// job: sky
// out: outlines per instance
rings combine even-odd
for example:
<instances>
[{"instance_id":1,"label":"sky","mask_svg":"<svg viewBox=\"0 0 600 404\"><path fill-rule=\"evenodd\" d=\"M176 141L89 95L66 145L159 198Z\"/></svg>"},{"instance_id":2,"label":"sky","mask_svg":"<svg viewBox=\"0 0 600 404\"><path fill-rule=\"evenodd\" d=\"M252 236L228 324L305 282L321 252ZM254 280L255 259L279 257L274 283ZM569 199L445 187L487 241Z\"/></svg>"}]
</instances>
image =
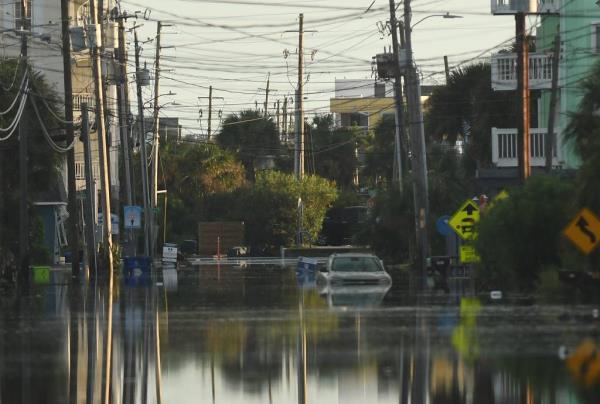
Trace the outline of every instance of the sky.
<instances>
[{"instance_id":1,"label":"sky","mask_svg":"<svg viewBox=\"0 0 600 404\"><path fill-rule=\"evenodd\" d=\"M297 83L297 66L298 14L304 13L305 97L306 117L329 112L329 99L333 97L335 79L372 79L371 58L392 43L388 32L381 33L377 25L389 21L389 0L215 0L134 0L121 2L122 10L132 14L139 10L138 20L128 19L128 26L143 25L138 30L140 39L151 40L156 37L156 20L168 25L163 28L160 91L161 116L179 117L186 134L205 134L207 130L209 86L213 86L213 133L220 129L220 118L245 109L263 106L267 81L270 76L269 104L272 109L276 101L293 96ZM413 0L413 41L415 57L425 84L444 84L443 56L448 55L451 68L481 60L509 43L514 36L514 19L509 16L491 16L489 0ZM152 66L155 52L154 41L143 44L142 59ZM446 12L463 17L454 19L434 17L418 21L427 16ZM149 86L143 94L148 100L153 96ZM403 10L401 5L397 15L402 16ZM130 50L130 65L134 59Z\"/></svg>"}]
</instances>

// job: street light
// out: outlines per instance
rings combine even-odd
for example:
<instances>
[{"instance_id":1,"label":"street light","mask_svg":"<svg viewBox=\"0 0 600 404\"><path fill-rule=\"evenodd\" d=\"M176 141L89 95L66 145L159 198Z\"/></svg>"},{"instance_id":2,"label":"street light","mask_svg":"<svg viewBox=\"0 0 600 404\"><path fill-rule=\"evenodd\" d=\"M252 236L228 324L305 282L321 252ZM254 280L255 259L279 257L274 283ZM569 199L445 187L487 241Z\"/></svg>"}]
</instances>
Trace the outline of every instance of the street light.
<instances>
[{"instance_id":1,"label":"street light","mask_svg":"<svg viewBox=\"0 0 600 404\"><path fill-rule=\"evenodd\" d=\"M440 17L446 19L451 19L464 18L463 16L459 15L451 14L448 12L444 13L446 14L435 14L429 15L421 19L415 23L410 27L411 31L413 30L415 26L427 19L435 17Z\"/></svg>"}]
</instances>

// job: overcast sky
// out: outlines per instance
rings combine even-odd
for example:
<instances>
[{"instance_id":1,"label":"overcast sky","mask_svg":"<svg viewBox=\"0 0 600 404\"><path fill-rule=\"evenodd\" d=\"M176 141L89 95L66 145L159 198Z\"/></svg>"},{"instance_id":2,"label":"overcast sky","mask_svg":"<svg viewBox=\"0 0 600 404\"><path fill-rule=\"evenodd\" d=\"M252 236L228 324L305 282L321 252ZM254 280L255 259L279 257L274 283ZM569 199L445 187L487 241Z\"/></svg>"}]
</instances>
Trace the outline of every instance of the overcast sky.
<instances>
[{"instance_id":1,"label":"overcast sky","mask_svg":"<svg viewBox=\"0 0 600 404\"><path fill-rule=\"evenodd\" d=\"M138 19L136 24L143 24L139 38L155 38L157 19L173 26L164 27L162 41L163 50L161 84L161 94L173 91L177 96L162 96L159 105L173 101L178 105L166 105L162 110L163 116L181 117L187 133L205 132L207 127L208 99L208 87L213 85L214 129L218 126L218 110L225 115L246 108L253 108L257 101L262 109L267 78L270 72L271 84L270 104L294 95L297 78L297 53L298 34L290 31L298 30L298 13L304 13L304 28L307 32L304 39L307 82L305 89L307 115L328 112L328 100L332 97L335 78L371 78L371 57L391 44L391 37L380 34L376 23L389 20L389 0L351 0L308 1L304 0L137 0L122 2L122 9L130 13L147 10L148 20ZM427 18L414 28L413 36L415 56L427 84L444 83L443 56L448 54L451 66L487 56L514 36L514 19L509 16L491 16L489 0L413 0L413 24L429 15L449 12L464 17L459 19ZM154 57L154 43L145 43L142 56L151 65ZM146 97L152 97L149 88Z\"/></svg>"}]
</instances>

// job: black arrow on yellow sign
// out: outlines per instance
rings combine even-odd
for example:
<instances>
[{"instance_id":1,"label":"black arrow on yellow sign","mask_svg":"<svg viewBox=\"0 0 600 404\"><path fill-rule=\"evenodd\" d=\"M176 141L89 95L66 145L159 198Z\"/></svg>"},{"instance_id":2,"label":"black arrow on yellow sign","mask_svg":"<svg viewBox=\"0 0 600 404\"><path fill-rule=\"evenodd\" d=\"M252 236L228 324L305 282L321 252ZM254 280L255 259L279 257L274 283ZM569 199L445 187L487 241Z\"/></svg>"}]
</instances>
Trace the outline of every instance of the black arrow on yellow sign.
<instances>
[{"instance_id":1,"label":"black arrow on yellow sign","mask_svg":"<svg viewBox=\"0 0 600 404\"><path fill-rule=\"evenodd\" d=\"M582 233L589 237L590 241L590 243L595 244L597 240L595 235L589 228L589 224L587 220L582 216L583 217L580 217L576 225L577 225Z\"/></svg>"}]
</instances>

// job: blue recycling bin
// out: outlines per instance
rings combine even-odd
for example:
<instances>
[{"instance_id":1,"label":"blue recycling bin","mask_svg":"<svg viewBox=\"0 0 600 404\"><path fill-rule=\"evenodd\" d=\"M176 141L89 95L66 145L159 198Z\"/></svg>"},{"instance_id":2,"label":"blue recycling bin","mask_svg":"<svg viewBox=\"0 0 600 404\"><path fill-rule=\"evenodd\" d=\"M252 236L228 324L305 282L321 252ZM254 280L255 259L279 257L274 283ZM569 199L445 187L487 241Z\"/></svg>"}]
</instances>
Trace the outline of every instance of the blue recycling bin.
<instances>
[{"instance_id":1,"label":"blue recycling bin","mask_svg":"<svg viewBox=\"0 0 600 404\"><path fill-rule=\"evenodd\" d=\"M125 284L130 287L141 286L146 286L150 284L151 280L151 271L152 261L151 257L143 256L138 256L136 257L128 257L124 258L124 264L123 268Z\"/></svg>"}]
</instances>

